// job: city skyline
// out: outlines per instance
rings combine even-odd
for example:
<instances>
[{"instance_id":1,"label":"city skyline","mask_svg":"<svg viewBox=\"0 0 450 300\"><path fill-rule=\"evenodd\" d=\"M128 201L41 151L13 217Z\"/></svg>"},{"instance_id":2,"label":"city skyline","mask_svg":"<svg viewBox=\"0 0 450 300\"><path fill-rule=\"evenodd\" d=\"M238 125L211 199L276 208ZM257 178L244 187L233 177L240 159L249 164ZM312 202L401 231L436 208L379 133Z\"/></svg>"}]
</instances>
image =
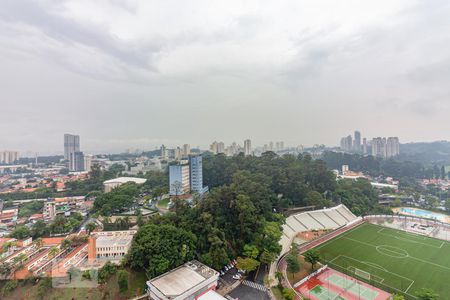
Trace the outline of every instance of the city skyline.
<instances>
[{"instance_id":1,"label":"city skyline","mask_svg":"<svg viewBox=\"0 0 450 300\"><path fill-rule=\"evenodd\" d=\"M447 49L450 43L441 32L450 25L450 6L447 2L401 1L379 1L371 3L355 1L291 2L282 7L275 2L254 2L245 4L229 1L217 6L201 1L160 5L147 1L121 1L83 2L69 1L6 1L0 8L0 66L3 70L0 82L2 93L1 108L3 113L1 139L3 148L33 153L52 154L59 148L60 136L67 131L83 135L83 149L90 153L118 152L130 147L150 149L162 144L181 145L187 141L192 145L206 147L212 141L221 139L226 143L251 138L253 143L262 145L269 140L282 140L291 145L337 144L335 138L357 126L369 136L401 136L403 142L449 140L450 125L447 121L449 64ZM175 5L179 12L191 11L172 18ZM189 123L189 131L179 130Z\"/></svg>"}]
</instances>

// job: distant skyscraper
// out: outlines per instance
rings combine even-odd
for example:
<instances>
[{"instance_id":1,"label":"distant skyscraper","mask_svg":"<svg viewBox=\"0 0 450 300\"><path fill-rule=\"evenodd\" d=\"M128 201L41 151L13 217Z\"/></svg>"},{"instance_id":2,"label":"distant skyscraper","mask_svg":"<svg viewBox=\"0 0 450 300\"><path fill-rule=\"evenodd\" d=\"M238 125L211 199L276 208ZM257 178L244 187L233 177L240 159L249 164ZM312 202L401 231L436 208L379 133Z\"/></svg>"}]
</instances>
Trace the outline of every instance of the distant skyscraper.
<instances>
[{"instance_id":1,"label":"distant skyscraper","mask_svg":"<svg viewBox=\"0 0 450 300\"><path fill-rule=\"evenodd\" d=\"M346 151L351 151L352 149L353 144L352 137L350 134L349 136L345 137L342 138L340 142L340 146L341 150Z\"/></svg>"},{"instance_id":2,"label":"distant skyscraper","mask_svg":"<svg viewBox=\"0 0 450 300\"><path fill-rule=\"evenodd\" d=\"M84 157L83 152L78 151L76 152L71 152L69 155L69 170L73 172L80 172L85 170L84 163Z\"/></svg>"},{"instance_id":3,"label":"distant skyscraper","mask_svg":"<svg viewBox=\"0 0 450 300\"><path fill-rule=\"evenodd\" d=\"M64 135L64 158L65 160L69 160L70 158L70 153L79 152L80 150L80 139L79 135L65 134Z\"/></svg>"},{"instance_id":4,"label":"distant skyscraper","mask_svg":"<svg viewBox=\"0 0 450 300\"><path fill-rule=\"evenodd\" d=\"M189 155L190 178L190 187L191 191L196 192L201 194L203 191L203 185L202 160L202 156L198 155L194 156L195 155L191 155L190 157Z\"/></svg>"},{"instance_id":5,"label":"distant skyscraper","mask_svg":"<svg viewBox=\"0 0 450 300\"><path fill-rule=\"evenodd\" d=\"M86 171L90 172L92 167L92 163L93 155L89 154L84 156L84 167L85 171Z\"/></svg>"},{"instance_id":6,"label":"distant skyscraper","mask_svg":"<svg viewBox=\"0 0 450 300\"><path fill-rule=\"evenodd\" d=\"M189 156L191 152L190 147L190 145L188 144L184 144L183 147L183 156L187 157L188 156Z\"/></svg>"},{"instance_id":7,"label":"distant skyscraper","mask_svg":"<svg viewBox=\"0 0 450 300\"><path fill-rule=\"evenodd\" d=\"M362 148L363 154L367 154L368 153L368 149L367 140L366 138L363 138L363 143Z\"/></svg>"},{"instance_id":8,"label":"distant skyscraper","mask_svg":"<svg viewBox=\"0 0 450 300\"><path fill-rule=\"evenodd\" d=\"M218 144L215 140L210 146L210 150L213 154L217 154L218 153L217 144Z\"/></svg>"},{"instance_id":9,"label":"distant skyscraper","mask_svg":"<svg viewBox=\"0 0 450 300\"><path fill-rule=\"evenodd\" d=\"M161 145L160 150L160 154L161 158L165 160L168 159L168 152L167 148L163 145Z\"/></svg>"},{"instance_id":10,"label":"distant skyscraper","mask_svg":"<svg viewBox=\"0 0 450 300\"><path fill-rule=\"evenodd\" d=\"M270 142L269 145L269 150L272 151L274 150L274 146L273 142Z\"/></svg>"},{"instance_id":11,"label":"distant skyscraper","mask_svg":"<svg viewBox=\"0 0 450 300\"><path fill-rule=\"evenodd\" d=\"M251 145L251 141L252 140L248 139L244 141L244 154L247 155L251 155L252 151Z\"/></svg>"},{"instance_id":12,"label":"distant skyscraper","mask_svg":"<svg viewBox=\"0 0 450 300\"><path fill-rule=\"evenodd\" d=\"M225 146L223 142L218 142L217 145L217 153L225 153Z\"/></svg>"},{"instance_id":13,"label":"distant skyscraper","mask_svg":"<svg viewBox=\"0 0 450 300\"><path fill-rule=\"evenodd\" d=\"M384 138L379 137L377 138L373 138L372 141L372 156L379 157L386 157L386 139Z\"/></svg>"},{"instance_id":14,"label":"distant skyscraper","mask_svg":"<svg viewBox=\"0 0 450 300\"><path fill-rule=\"evenodd\" d=\"M397 137L390 137L387 139L386 146L386 157L389 158L397 156L400 154L400 147L399 138Z\"/></svg>"},{"instance_id":15,"label":"distant skyscraper","mask_svg":"<svg viewBox=\"0 0 450 300\"><path fill-rule=\"evenodd\" d=\"M182 159L183 155L183 151L180 147L176 147L178 148L174 149L174 158L175 160L179 160Z\"/></svg>"},{"instance_id":16,"label":"distant skyscraper","mask_svg":"<svg viewBox=\"0 0 450 300\"><path fill-rule=\"evenodd\" d=\"M357 152L360 152L361 150L361 133L359 131L355 131L354 134L353 150Z\"/></svg>"},{"instance_id":17,"label":"distant skyscraper","mask_svg":"<svg viewBox=\"0 0 450 300\"><path fill-rule=\"evenodd\" d=\"M0 153L0 163L5 164L12 164L16 162L19 158L19 152L15 151L3 151L1 152Z\"/></svg>"}]
</instances>

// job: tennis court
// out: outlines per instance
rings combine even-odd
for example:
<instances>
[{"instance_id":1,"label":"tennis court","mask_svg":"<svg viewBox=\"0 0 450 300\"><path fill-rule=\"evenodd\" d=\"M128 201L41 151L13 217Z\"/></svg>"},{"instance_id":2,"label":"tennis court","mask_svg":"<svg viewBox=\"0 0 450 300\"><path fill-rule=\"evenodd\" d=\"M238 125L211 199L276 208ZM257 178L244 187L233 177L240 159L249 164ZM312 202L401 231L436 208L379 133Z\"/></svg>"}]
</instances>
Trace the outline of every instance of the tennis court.
<instances>
[{"instance_id":1,"label":"tennis court","mask_svg":"<svg viewBox=\"0 0 450 300\"><path fill-rule=\"evenodd\" d=\"M325 271L313 277L298 287L297 290L303 295L313 300L355 300L359 299L368 300L384 300L389 299L390 294L356 279L332 269L326 269Z\"/></svg>"}]
</instances>

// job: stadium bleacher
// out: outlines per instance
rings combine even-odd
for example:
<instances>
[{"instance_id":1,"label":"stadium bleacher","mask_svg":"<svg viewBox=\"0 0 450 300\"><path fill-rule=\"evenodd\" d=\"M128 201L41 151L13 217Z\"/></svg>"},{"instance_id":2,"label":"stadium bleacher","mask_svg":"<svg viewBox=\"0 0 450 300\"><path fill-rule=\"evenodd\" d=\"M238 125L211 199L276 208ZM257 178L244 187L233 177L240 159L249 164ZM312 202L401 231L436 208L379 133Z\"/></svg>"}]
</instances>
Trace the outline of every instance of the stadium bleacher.
<instances>
[{"instance_id":1,"label":"stadium bleacher","mask_svg":"<svg viewBox=\"0 0 450 300\"><path fill-rule=\"evenodd\" d=\"M282 254L287 252L289 249L293 239L298 233L308 231L326 229L335 229L346 225L358 219L348 208L341 204L335 207L319 210L299 213L288 217L286 220L286 224L283 225L283 235L279 242L283 249Z\"/></svg>"},{"instance_id":2,"label":"stadium bleacher","mask_svg":"<svg viewBox=\"0 0 450 300\"><path fill-rule=\"evenodd\" d=\"M351 212L346 206L342 205L336 210L339 212L350 222L356 218L356 216L352 213Z\"/></svg>"},{"instance_id":3,"label":"stadium bleacher","mask_svg":"<svg viewBox=\"0 0 450 300\"><path fill-rule=\"evenodd\" d=\"M341 215L334 210L327 210L329 211L324 211L324 214L328 216L329 218L335 222L340 226L341 226L345 225L348 221Z\"/></svg>"}]
</instances>

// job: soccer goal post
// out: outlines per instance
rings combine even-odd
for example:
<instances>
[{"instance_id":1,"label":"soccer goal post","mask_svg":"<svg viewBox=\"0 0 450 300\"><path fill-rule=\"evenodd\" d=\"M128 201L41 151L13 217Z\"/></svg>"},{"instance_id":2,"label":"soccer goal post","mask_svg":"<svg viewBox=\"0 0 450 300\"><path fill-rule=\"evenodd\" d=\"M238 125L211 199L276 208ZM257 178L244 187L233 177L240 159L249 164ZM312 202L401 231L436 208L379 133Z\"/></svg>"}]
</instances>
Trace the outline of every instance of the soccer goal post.
<instances>
[{"instance_id":1,"label":"soccer goal post","mask_svg":"<svg viewBox=\"0 0 450 300\"><path fill-rule=\"evenodd\" d=\"M371 274L369 272L356 268L355 267L354 274L357 276L361 278L365 279L369 281L371 280Z\"/></svg>"}]
</instances>

